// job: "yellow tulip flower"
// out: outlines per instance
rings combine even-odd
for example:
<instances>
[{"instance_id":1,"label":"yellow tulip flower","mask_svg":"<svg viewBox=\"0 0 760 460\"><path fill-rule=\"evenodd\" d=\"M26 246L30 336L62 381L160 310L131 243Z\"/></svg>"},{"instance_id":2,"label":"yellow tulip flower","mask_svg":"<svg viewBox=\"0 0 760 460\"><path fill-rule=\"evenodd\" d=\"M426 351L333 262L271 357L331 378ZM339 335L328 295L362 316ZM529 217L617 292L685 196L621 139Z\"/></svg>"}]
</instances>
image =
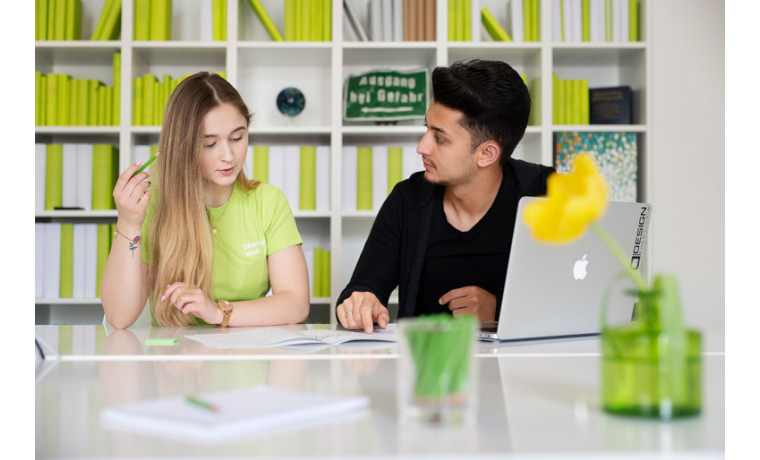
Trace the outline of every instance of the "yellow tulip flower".
<instances>
[{"instance_id":1,"label":"yellow tulip flower","mask_svg":"<svg viewBox=\"0 0 760 460\"><path fill-rule=\"evenodd\" d=\"M547 180L547 199L531 203L525 210L524 221L532 230L532 235L542 242L558 244L567 243L583 235L590 224L600 218L606 209L608 193L605 181L596 168L594 160L587 154L582 154L575 157L573 173L567 174L552 174Z\"/></svg>"}]
</instances>

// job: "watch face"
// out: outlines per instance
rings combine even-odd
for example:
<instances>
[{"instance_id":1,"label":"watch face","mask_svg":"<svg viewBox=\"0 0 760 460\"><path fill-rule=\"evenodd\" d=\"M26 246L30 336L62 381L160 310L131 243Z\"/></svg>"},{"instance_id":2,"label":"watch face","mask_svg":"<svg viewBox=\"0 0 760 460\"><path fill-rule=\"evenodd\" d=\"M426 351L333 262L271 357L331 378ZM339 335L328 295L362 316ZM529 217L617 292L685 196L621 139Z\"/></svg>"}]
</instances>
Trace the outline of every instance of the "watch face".
<instances>
[{"instance_id":1,"label":"watch face","mask_svg":"<svg viewBox=\"0 0 760 460\"><path fill-rule=\"evenodd\" d=\"M231 310L232 308L232 304L228 301L224 300L220 300L218 303L218 304L222 309L227 310Z\"/></svg>"}]
</instances>

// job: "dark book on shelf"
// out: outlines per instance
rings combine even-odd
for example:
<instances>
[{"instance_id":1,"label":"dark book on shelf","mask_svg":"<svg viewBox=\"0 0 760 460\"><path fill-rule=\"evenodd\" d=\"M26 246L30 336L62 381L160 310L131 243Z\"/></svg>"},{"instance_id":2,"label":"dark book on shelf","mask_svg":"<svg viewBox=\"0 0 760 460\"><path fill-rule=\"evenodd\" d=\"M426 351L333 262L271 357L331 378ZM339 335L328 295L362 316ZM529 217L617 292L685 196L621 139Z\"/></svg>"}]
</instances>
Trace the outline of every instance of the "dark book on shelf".
<instances>
[{"instance_id":1,"label":"dark book on shelf","mask_svg":"<svg viewBox=\"0 0 760 460\"><path fill-rule=\"evenodd\" d=\"M590 104L589 108L590 124L632 124L632 89L628 86L619 86L621 87L589 88L589 100Z\"/></svg>"}]
</instances>

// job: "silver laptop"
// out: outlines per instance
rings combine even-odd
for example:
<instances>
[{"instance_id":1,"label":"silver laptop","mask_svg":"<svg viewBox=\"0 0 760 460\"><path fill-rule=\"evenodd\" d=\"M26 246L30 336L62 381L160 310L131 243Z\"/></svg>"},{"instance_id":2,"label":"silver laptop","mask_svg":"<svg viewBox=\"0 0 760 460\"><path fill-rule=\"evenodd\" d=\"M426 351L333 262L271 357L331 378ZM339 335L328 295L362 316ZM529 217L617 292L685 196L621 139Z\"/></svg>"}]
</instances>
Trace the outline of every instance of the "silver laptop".
<instances>
[{"instance_id":1,"label":"silver laptop","mask_svg":"<svg viewBox=\"0 0 760 460\"><path fill-rule=\"evenodd\" d=\"M551 245L534 240L523 220L524 207L532 201L546 199L538 197L523 197L519 203L504 292L498 321L482 324L478 337L486 341L511 341L591 335L600 333L600 310L606 290L611 289L607 321L612 325L631 321L635 299L624 292L635 287L630 277L622 276L623 268L620 262L591 228L579 239L567 245ZM646 203L624 202L610 202L600 224L619 245L630 260L631 266L640 271L643 265L643 252L652 206Z\"/></svg>"}]
</instances>

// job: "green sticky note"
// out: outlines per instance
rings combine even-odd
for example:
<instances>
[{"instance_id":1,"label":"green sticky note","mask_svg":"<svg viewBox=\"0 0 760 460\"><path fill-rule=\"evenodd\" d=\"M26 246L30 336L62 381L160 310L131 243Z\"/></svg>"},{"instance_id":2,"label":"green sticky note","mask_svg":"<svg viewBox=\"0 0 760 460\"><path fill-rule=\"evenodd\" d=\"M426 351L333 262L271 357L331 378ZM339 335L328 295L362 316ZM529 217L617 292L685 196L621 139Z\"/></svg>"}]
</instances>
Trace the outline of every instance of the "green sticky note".
<instances>
[{"instance_id":1,"label":"green sticky note","mask_svg":"<svg viewBox=\"0 0 760 460\"><path fill-rule=\"evenodd\" d=\"M145 346L169 346L177 344L181 340L178 338L150 338L145 340Z\"/></svg>"}]
</instances>

